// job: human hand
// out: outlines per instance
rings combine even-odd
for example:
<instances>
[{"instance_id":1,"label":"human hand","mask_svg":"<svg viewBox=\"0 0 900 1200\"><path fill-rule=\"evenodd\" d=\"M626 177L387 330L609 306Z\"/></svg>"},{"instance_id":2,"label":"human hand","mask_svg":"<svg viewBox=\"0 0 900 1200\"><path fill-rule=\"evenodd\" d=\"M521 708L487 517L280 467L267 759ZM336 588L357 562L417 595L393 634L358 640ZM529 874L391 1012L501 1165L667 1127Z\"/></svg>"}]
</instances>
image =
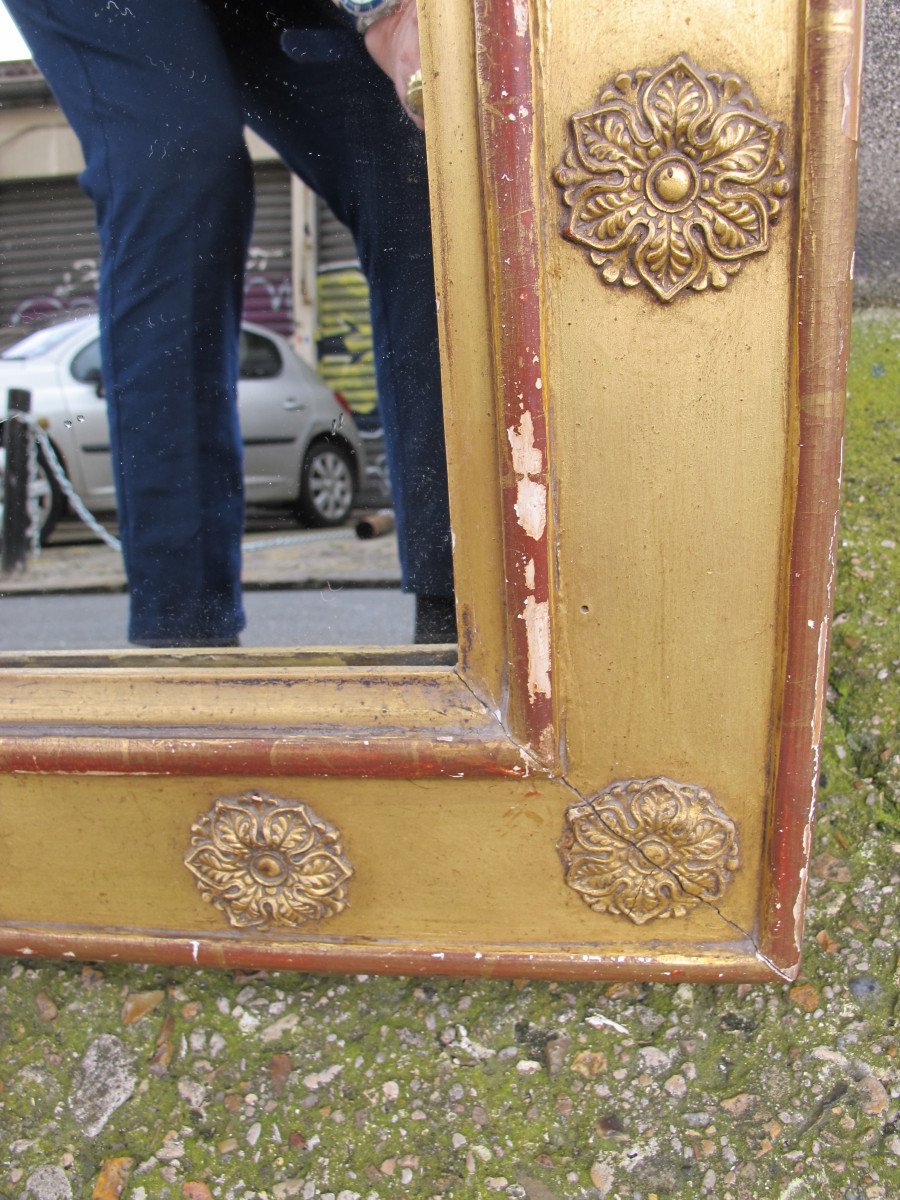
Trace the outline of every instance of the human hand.
<instances>
[{"instance_id":1,"label":"human hand","mask_svg":"<svg viewBox=\"0 0 900 1200\"><path fill-rule=\"evenodd\" d=\"M364 36L367 49L375 62L392 80L403 108L419 129L424 129L423 117L411 108L408 99L410 79L420 70L421 62L420 56L416 0L401 0L400 4L386 15L373 22L365 32Z\"/></svg>"}]
</instances>

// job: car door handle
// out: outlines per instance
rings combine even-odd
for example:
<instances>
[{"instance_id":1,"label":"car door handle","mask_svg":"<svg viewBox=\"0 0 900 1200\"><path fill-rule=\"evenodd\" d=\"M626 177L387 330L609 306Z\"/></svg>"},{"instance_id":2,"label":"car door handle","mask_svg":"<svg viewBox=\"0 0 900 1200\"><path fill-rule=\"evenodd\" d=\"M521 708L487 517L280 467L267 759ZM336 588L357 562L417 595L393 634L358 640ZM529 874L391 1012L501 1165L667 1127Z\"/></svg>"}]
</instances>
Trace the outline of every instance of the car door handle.
<instances>
[{"instance_id":1,"label":"car door handle","mask_svg":"<svg viewBox=\"0 0 900 1200\"><path fill-rule=\"evenodd\" d=\"M289 399L283 402L283 408L287 411L303 411L307 408L307 404L302 401L294 399Z\"/></svg>"}]
</instances>

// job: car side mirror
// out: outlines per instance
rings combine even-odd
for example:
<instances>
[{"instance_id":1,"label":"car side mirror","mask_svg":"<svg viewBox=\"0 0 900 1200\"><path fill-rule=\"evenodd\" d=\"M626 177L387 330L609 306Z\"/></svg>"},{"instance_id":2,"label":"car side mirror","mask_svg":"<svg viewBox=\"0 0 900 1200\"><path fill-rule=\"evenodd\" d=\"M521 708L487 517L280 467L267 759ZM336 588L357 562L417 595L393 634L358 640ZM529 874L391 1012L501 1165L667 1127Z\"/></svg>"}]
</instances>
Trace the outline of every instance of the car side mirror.
<instances>
[{"instance_id":1,"label":"car side mirror","mask_svg":"<svg viewBox=\"0 0 900 1200\"><path fill-rule=\"evenodd\" d=\"M101 399L105 397L105 390L101 371L99 367L92 367L82 375L82 382L86 384L94 387L97 397Z\"/></svg>"}]
</instances>

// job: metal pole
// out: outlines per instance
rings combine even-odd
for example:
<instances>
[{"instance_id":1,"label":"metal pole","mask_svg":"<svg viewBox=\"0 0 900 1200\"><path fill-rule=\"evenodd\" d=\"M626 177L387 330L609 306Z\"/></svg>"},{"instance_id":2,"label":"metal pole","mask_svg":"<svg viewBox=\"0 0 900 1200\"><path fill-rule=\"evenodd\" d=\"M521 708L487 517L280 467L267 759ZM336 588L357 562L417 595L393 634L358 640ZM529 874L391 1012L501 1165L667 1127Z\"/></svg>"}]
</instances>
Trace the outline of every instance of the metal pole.
<instances>
[{"instance_id":1,"label":"metal pole","mask_svg":"<svg viewBox=\"0 0 900 1200\"><path fill-rule=\"evenodd\" d=\"M28 454L31 431L26 423L12 418L15 413L29 414L31 405L31 392L19 389L10 389L8 395L9 418L4 425L4 439L6 451L2 540L2 573L8 574L25 570L28 546L28 511L27 498L29 467Z\"/></svg>"}]
</instances>

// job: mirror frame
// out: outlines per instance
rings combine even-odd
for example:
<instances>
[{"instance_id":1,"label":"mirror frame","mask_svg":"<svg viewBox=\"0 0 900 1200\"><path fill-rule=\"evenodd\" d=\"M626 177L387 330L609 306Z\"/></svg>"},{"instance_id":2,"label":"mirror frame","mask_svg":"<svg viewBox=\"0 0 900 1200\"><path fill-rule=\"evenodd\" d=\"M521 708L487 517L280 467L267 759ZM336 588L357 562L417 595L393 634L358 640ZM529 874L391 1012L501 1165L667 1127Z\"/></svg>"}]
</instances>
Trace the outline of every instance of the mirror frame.
<instances>
[{"instance_id":1,"label":"mirror frame","mask_svg":"<svg viewBox=\"0 0 900 1200\"><path fill-rule=\"evenodd\" d=\"M581 620L560 579L557 492L562 427L583 402L549 377L532 385L546 348L556 278L548 273L547 171L544 116L564 86L546 52L553 9L565 25L565 5L546 0L420 0L453 524L460 637L458 662L451 648L0 655L0 845L5 846L0 899L0 953L326 971L723 981L791 979L798 971L826 686L852 272L861 6L829 0L767 0L780 19L796 21L801 88L794 114L793 216L780 230L796 268L787 338L791 411L775 641L778 667L766 753L768 787L755 799L764 833L756 873L737 881L744 917L704 904L702 917L658 928L594 913L565 885L557 851L563 818L611 783L608 775L584 782L567 749L564 692L588 708L601 700L594 674L565 650ZM348 912L304 928L234 927L198 895L183 865L189 830L205 807L241 793L299 799L342 827L353 866ZM635 20L607 37L627 55L642 36L648 63L662 61L655 29L636 30ZM672 0L679 15L719 8L723 24L733 18L725 0ZM583 56L596 55L601 33L586 32ZM580 569L588 575L601 569L584 546ZM690 34L695 54L706 34Z\"/></svg>"}]
</instances>

